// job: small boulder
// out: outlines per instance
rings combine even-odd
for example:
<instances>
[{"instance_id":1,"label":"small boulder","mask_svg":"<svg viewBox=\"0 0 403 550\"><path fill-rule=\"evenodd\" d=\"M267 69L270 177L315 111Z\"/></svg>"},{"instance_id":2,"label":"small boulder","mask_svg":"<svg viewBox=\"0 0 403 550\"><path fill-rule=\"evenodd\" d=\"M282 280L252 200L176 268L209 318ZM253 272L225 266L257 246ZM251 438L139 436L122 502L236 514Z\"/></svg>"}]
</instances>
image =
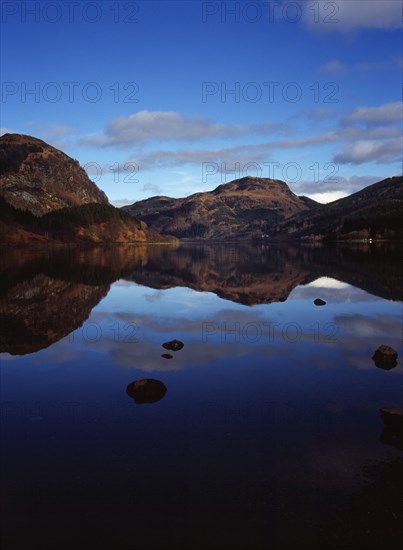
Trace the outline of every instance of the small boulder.
<instances>
[{"instance_id":1,"label":"small boulder","mask_svg":"<svg viewBox=\"0 0 403 550\"><path fill-rule=\"evenodd\" d=\"M171 354L165 353L161 355L162 358L167 359L171 359L174 357Z\"/></svg>"},{"instance_id":2,"label":"small boulder","mask_svg":"<svg viewBox=\"0 0 403 550\"><path fill-rule=\"evenodd\" d=\"M381 435L380 441L385 444L394 446L400 450L403 450L403 409L397 408L381 408L380 412L384 425L384 429Z\"/></svg>"},{"instance_id":3,"label":"small boulder","mask_svg":"<svg viewBox=\"0 0 403 550\"><path fill-rule=\"evenodd\" d=\"M326 302L323 300L319 298L318 298L314 300L314 304L317 306L322 306L326 305Z\"/></svg>"},{"instance_id":4,"label":"small boulder","mask_svg":"<svg viewBox=\"0 0 403 550\"><path fill-rule=\"evenodd\" d=\"M140 379L129 384L126 389L126 393L138 404L148 403L152 403L156 402L160 400L165 396L167 389L165 385L161 381L153 379Z\"/></svg>"},{"instance_id":5,"label":"small boulder","mask_svg":"<svg viewBox=\"0 0 403 550\"><path fill-rule=\"evenodd\" d=\"M381 345L375 352L372 358L378 368L385 370L390 370L395 367L396 367L398 354L392 347L385 345Z\"/></svg>"},{"instance_id":6,"label":"small boulder","mask_svg":"<svg viewBox=\"0 0 403 550\"><path fill-rule=\"evenodd\" d=\"M181 341L174 339L174 340L167 342L163 343L162 346L164 348L175 352L182 349L184 346L184 345Z\"/></svg>"}]
</instances>

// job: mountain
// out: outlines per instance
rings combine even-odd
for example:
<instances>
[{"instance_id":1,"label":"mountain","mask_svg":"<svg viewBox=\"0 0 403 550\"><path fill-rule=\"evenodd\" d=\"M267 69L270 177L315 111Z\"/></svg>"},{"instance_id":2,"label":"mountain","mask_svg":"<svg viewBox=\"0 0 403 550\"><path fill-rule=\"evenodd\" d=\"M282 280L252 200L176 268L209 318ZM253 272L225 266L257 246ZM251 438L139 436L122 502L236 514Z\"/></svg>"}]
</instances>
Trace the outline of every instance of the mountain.
<instances>
[{"instance_id":1,"label":"mountain","mask_svg":"<svg viewBox=\"0 0 403 550\"><path fill-rule=\"evenodd\" d=\"M151 224L157 229L187 240L200 239L223 240L227 239L248 240L254 239L287 240L293 239L314 240L403 239L403 177L392 177L373 184L354 194L325 205L316 202L308 198L295 195L283 181L264 178L245 177L220 186L211 192L197 193L182 199L176 199L160 196L137 202L123 209Z\"/></svg>"},{"instance_id":2,"label":"mountain","mask_svg":"<svg viewBox=\"0 0 403 550\"><path fill-rule=\"evenodd\" d=\"M231 238L244 240L272 233L280 223L302 212L310 212L320 206L315 201L295 195L283 181L266 178L244 177L219 186L214 191L197 193L185 198L177 199L162 196L154 197L123 207L128 213L140 218L160 232L174 235L179 238L190 239L226 239Z\"/></svg>"},{"instance_id":3,"label":"mountain","mask_svg":"<svg viewBox=\"0 0 403 550\"><path fill-rule=\"evenodd\" d=\"M42 215L53 210L90 203L109 204L106 196L88 177L77 161L69 157L61 151L34 137L18 134L4 134L0 139L0 193L8 203L20 210L27 210L36 215Z\"/></svg>"},{"instance_id":4,"label":"mountain","mask_svg":"<svg viewBox=\"0 0 403 550\"><path fill-rule=\"evenodd\" d=\"M302 212L280 224L272 236L282 239L314 239L323 240L382 239L392 239L403 238L403 177L391 177L371 185L349 196L321 206L308 213Z\"/></svg>"},{"instance_id":5,"label":"mountain","mask_svg":"<svg viewBox=\"0 0 403 550\"><path fill-rule=\"evenodd\" d=\"M176 240L170 237L164 237L127 213L110 205L106 196L88 177L77 161L41 140L28 136L17 134L5 134L0 139L0 244L10 244L81 243L99 244L107 243L170 242Z\"/></svg>"},{"instance_id":6,"label":"mountain","mask_svg":"<svg viewBox=\"0 0 403 550\"><path fill-rule=\"evenodd\" d=\"M17 134L5 134L0 139L0 244L42 244L51 242L104 244L109 243L173 242L178 238L185 240L312 240L403 239L403 177L387 178L345 198L323 205L308 198L295 195L284 181L266 178L245 177L220 185L212 191L196 193L185 198L176 199L163 196L153 197L119 209L109 204L106 196L89 178L78 162L57 149L34 137Z\"/></svg>"}]
</instances>

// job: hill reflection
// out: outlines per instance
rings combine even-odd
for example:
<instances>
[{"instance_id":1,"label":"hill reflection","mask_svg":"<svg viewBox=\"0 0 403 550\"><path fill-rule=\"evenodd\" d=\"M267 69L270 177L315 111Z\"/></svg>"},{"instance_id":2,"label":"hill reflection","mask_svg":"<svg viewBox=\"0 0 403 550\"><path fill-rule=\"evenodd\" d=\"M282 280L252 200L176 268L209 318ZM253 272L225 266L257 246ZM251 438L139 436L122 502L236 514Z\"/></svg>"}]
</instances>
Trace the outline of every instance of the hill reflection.
<instances>
[{"instance_id":1,"label":"hill reflection","mask_svg":"<svg viewBox=\"0 0 403 550\"><path fill-rule=\"evenodd\" d=\"M179 286L214 293L221 298L249 306L286 301L291 291L298 285L305 285L321 277L330 277L358 287L370 293L387 299L402 300L403 294L399 250L390 246L320 247L296 246L282 247L223 245L185 246L177 248L153 246L131 246L110 248L43 250L24 249L3 251L0 267L1 280L0 293L0 318L2 325L0 351L15 354L31 353L50 346L82 325L93 309L108 292L111 284L120 278L156 289L166 289Z\"/></svg>"},{"instance_id":2,"label":"hill reflection","mask_svg":"<svg viewBox=\"0 0 403 550\"><path fill-rule=\"evenodd\" d=\"M212 292L224 299L250 306L286 300L293 289L299 285L304 285L324 276L333 278L360 288L370 293L387 299L403 300L403 287L400 264L401 252L392 245L384 246L365 245L324 247L296 246L281 247L230 245L205 245L201 246L182 246L173 252L163 248L156 250L149 257L147 263L126 279L157 289L166 289L178 286L185 286L195 290Z\"/></svg>"},{"instance_id":3,"label":"hill reflection","mask_svg":"<svg viewBox=\"0 0 403 550\"><path fill-rule=\"evenodd\" d=\"M144 247L125 247L127 248L97 249L78 251L74 249L48 250L17 249L4 251L0 267L1 278L0 293L0 320L2 328L0 343L0 352L21 355L38 351L51 345L81 326L89 316L92 310L109 291L111 283L122 277L131 273L146 261L148 250Z\"/></svg>"}]
</instances>

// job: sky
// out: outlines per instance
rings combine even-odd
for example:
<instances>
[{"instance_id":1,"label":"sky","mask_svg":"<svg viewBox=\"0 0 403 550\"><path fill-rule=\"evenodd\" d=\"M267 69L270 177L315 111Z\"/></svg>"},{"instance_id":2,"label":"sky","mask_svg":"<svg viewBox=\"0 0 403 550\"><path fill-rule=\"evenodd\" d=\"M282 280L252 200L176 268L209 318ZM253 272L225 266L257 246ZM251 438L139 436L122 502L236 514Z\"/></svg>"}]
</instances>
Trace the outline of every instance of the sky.
<instances>
[{"instance_id":1,"label":"sky","mask_svg":"<svg viewBox=\"0 0 403 550\"><path fill-rule=\"evenodd\" d=\"M325 203L340 198L387 177L402 174L402 5L400 0L237 1L189 1L1 1L1 133L16 132L39 137L77 160L117 207L156 195L183 197L196 192L212 190L219 185L245 175L285 180L293 191Z\"/></svg>"}]
</instances>

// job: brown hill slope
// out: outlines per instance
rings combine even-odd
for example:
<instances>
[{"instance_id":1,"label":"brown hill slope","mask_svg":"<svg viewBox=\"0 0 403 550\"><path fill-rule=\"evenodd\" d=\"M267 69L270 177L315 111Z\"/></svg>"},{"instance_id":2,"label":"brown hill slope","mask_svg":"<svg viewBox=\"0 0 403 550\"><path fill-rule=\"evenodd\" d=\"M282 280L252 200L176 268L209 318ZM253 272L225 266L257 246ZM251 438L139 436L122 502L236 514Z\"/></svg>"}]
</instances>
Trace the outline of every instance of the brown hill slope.
<instances>
[{"instance_id":1,"label":"brown hill slope","mask_svg":"<svg viewBox=\"0 0 403 550\"><path fill-rule=\"evenodd\" d=\"M127 213L108 204L91 203L52 211L40 217L35 216L30 212L16 209L0 196L0 245L38 245L56 243L92 244L129 243L143 243L147 242L160 243L174 243L176 239L169 236L163 236Z\"/></svg>"},{"instance_id":2,"label":"brown hill slope","mask_svg":"<svg viewBox=\"0 0 403 550\"><path fill-rule=\"evenodd\" d=\"M75 160L39 139L18 134L5 134L0 140L0 244L15 245L60 243L93 244L153 242L174 242L173 238L163 236L127 213L110 205L106 196L88 177L86 173Z\"/></svg>"},{"instance_id":3,"label":"brown hill slope","mask_svg":"<svg viewBox=\"0 0 403 550\"><path fill-rule=\"evenodd\" d=\"M219 186L214 191L197 193L185 198L177 199L160 196L137 202L123 208L134 216L139 217L160 232L174 235L179 238L192 239L225 239L229 238L248 239L271 233L279 223L303 211L309 211L317 207L317 202L295 195L283 181L266 178L244 177Z\"/></svg>"},{"instance_id":4,"label":"brown hill slope","mask_svg":"<svg viewBox=\"0 0 403 550\"><path fill-rule=\"evenodd\" d=\"M389 239L403 238L403 176L391 177L371 185L349 196L318 207L315 211L309 213L301 212L292 218L281 223L273 235L278 238L314 239L322 239L339 240L360 238Z\"/></svg>"},{"instance_id":5,"label":"brown hill slope","mask_svg":"<svg viewBox=\"0 0 403 550\"><path fill-rule=\"evenodd\" d=\"M34 137L18 134L6 134L0 137L0 195L4 197L8 203L21 210L28 210L36 215L42 215L55 209L92 203L108 204L108 200L106 196L88 177L86 173L76 160L72 159L61 151Z\"/></svg>"}]
</instances>

